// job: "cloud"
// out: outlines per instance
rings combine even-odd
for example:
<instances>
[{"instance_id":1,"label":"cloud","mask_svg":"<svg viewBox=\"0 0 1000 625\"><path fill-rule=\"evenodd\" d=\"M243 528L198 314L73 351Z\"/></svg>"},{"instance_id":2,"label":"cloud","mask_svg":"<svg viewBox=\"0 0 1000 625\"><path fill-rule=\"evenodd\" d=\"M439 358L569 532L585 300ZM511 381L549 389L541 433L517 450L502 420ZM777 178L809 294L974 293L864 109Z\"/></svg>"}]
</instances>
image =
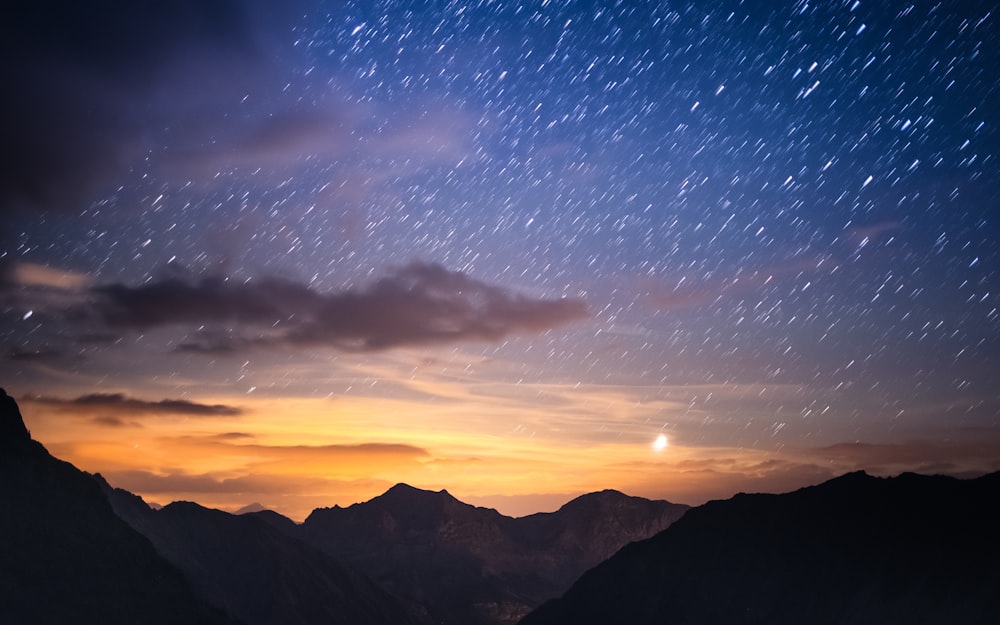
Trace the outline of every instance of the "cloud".
<instances>
[{"instance_id":1,"label":"cloud","mask_svg":"<svg viewBox=\"0 0 1000 625\"><path fill-rule=\"evenodd\" d=\"M145 415L174 415L206 417L240 416L243 412L242 408L221 404L206 404L179 399L167 399L156 401L150 401L129 397L121 393L98 393L80 396L74 399L34 396L26 397L22 401L39 404L65 412L80 414L100 413L106 424L117 425L123 424L114 415L130 416Z\"/></svg>"},{"instance_id":2,"label":"cloud","mask_svg":"<svg viewBox=\"0 0 1000 625\"><path fill-rule=\"evenodd\" d=\"M164 173L173 177L198 180L204 182L215 178L219 173L238 169L266 173L282 171L305 164L310 158L319 157L329 160L345 158L357 141L351 137L352 123L342 105L327 103L323 109L299 109L279 110L227 124L213 118L200 121L190 121L181 129L163 163ZM204 136L215 136L215 142L205 145Z\"/></svg>"},{"instance_id":3,"label":"cloud","mask_svg":"<svg viewBox=\"0 0 1000 625\"><path fill-rule=\"evenodd\" d=\"M674 310L693 309L717 303L727 298L739 297L758 292L777 281L799 278L805 275L812 275L831 270L835 263L831 257L803 255L793 258L781 263L750 270L741 270L724 279L704 280L683 276L669 287L657 282L644 279L640 284L649 294L645 300L654 308L661 310Z\"/></svg>"},{"instance_id":4,"label":"cloud","mask_svg":"<svg viewBox=\"0 0 1000 625\"><path fill-rule=\"evenodd\" d=\"M207 474L191 474L179 471L163 474L140 470L108 472L107 479L117 487L138 493L153 493L170 496L200 494L223 494L266 493L277 494L288 491L293 479L276 476L243 476L228 478Z\"/></svg>"},{"instance_id":5,"label":"cloud","mask_svg":"<svg viewBox=\"0 0 1000 625\"><path fill-rule=\"evenodd\" d=\"M902 224L897 221L883 221L861 226L857 226L846 229L844 233L844 238L855 248L859 249L871 243L878 242L885 234L895 232L902 228Z\"/></svg>"},{"instance_id":6,"label":"cloud","mask_svg":"<svg viewBox=\"0 0 1000 625\"><path fill-rule=\"evenodd\" d=\"M84 273L52 268L48 266L29 262L21 262L17 263L0 263L0 285L6 288L19 287L35 287L49 289L75 291L81 290L89 286L92 280L90 276Z\"/></svg>"},{"instance_id":7,"label":"cloud","mask_svg":"<svg viewBox=\"0 0 1000 625\"><path fill-rule=\"evenodd\" d=\"M160 471L129 469L110 471L106 476L117 486L142 493L152 492L173 495L185 493L293 492L303 490L310 481L314 487L324 485L330 480L360 479L364 476L387 468L392 469L427 462L431 457L427 450L413 445L390 443L371 443L316 445L269 445L242 443L235 439L195 437L179 437L173 440L179 453L202 453L217 459L236 459L244 462L251 457L253 461L239 469L213 473L193 474L178 467L167 467Z\"/></svg>"},{"instance_id":8,"label":"cloud","mask_svg":"<svg viewBox=\"0 0 1000 625\"><path fill-rule=\"evenodd\" d=\"M265 0L177 0L165 3L97 1L79 4L16 1L0 23L0 80L15 97L0 99L0 120L6 130L0 142L0 236L14 233L4 221L11 213L39 211L75 215L102 196L129 194L140 175L156 177L168 189L217 184L235 171L254 173L240 178L240 184L258 184L267 189L305 167L321 165L333 189L356 169L372 181L362 200L390 185L387 181L420 172L427 166L464 163L477 152L470 146L477 118L444 101L409 102L405 110L351 97L348 76L341 82L336 73L302 72L315 63L301 37L308 12L328 9L304 2L269 2ZM339 213L359 208L325 203L323 194L317 192L316 203ZM122 208L142 203L119 201L115 206Z\"/></svg>"},{"instance_id":9,"label":"cloud","mask_svg":"<svg viewBox=\"0 0 1000 625\"><path fill-rule=\"evenodd\" d=\"M279 42L272 35L295 11L279 12L264 2L242 2L235 0L182 0L166 3L127 3L99 0L83 4L36 2L16 2L6 9L0 32L0 73L9 92L18 96L0 101L0 117L6 130L1 148L5 165L0 174L0 209L20 208L73 212L141 159L151 139L158 139L169 122L205 114L238 94L270 83L281 84L268 69L291 48L292 42Z\"/></svg>"},{"instance_id":10,"label":"cloud","mask_svg":"<svg viewBox=\"0 0 1000 625\"><path fill-rule=\"evenodd\" d=\"M68 352L60 350L47 348L43 349L23 349L15 348L5 354L6 358L13 361L26 362L36 362L59 361L68 356Z\"/></svg>"},{"instance_id":11,"label":"cloud","mask_svg":"<svg viewBox=\"0 0 1000 625\"><path fill-rule=\"evenodd\" d=\"M366 288L326 294L287 280L270 279L240 282L213 277L193 281L183 278L172 278L135 287L117 284L93 288L95 307L93 311L109 328L143 330L167 326L209 327L198 338L179 347L182 352L226 353L257 345L328 346L350 351L376 351L401 346L478 341L494 342L516 333L541 332L588 316L584 303L577 299L537 299L519 295L434 264L412 263L398 269ZM212 331L213 327L236 331Z\"/></svg>"},{"instance_id":12,"label":"cloud","mask_svg":"<svg viewBox=\"0 0 1000 625\"><path fill-rule=\"evenodd\" d=\"M215 436L216 439L221 441L244 440L254 440L255 435L245 432L224 432L226 433L221 433Z\"/></svg>"},{"instance_id":13,"label":"cloud","mask_svg":"<svg viewBox=\"0 0 1000 625\"><path fill-rule=\"evenodd\" d=\"M951 474L959 472L983 472L1000 470L1000 439L995 428L981 431L977 438L940 440L915 439L896 443L863 443L859 442L841 443L814 449L810 452L830 463L835 463L847 470L861 469L880 474L902 471L927 472L931 471Z\"/></svg>"}]
</instances>

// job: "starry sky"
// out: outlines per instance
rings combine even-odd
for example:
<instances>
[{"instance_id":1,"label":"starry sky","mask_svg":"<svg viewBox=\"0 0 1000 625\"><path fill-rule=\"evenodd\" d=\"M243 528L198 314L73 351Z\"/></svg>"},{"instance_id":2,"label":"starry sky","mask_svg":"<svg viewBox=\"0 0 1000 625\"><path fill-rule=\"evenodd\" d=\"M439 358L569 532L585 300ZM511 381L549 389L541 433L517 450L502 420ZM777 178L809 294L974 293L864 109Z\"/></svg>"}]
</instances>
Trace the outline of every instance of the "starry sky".
<instances>
[{"instance_id":1,"label":"starry sky","mask_svg":"<svg viewBox=\"0 0 1000 625\"><path fill-rule=\"evenodd\" d=\"M32 434L56 455L160 504L183 498L230 510L256 501L300 520L314 507L363 501L402 481L517 515L553 509L576 494L606 488L693 504L743 491L784 491L860 468L880 475L909 470L969 475L1000 469L1000 74L1000 17L993 2L553 2L262 2L180 0L162 5L102 0L93 3L17 2L5 8L0 59L5 86L0 187L0 383L18 400Z\"/></svg>"}]
</instances>

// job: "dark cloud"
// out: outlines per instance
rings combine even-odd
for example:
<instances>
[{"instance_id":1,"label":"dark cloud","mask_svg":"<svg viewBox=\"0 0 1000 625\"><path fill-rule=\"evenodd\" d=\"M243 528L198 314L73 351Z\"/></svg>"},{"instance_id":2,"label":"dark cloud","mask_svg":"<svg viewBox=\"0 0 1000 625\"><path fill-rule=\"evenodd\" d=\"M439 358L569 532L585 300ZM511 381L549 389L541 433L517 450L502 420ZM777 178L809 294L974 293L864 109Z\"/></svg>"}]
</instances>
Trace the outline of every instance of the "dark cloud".
<instances>
[{"instance_id":1,"label":"dark cloud","mask_svg":"<svg viewBox=\"0 0 1000 625\"><path fill-rule=\"evenodd\" d=\"M1000 445L995 428L982 430L983 436L979 438L967 439L927 440L916 439L894 443L863 443L859 442L841 443L815 449L812 453L830 462L837 462L854 469L862 469L878 473L891 472L895 470L924 471L933 470L951 474L957 471L977 470L981 472L1000 470Z\"/></svg>"},{"instance_id":2,"label":"dark cloud","mask_svg":"<svg viewBox=\"0 0 1000 625\"><path fill-rule=\"evenodd\" d=\"M281 3L245 2L234 0L182 0L160 3L101 0L84 3L15 0L6 4L0 32L0 76L10 97L0 99L0 118L5 129L0 149L5 165L0 172L0 208L5 213L15 208L73 212L147 155L152 145L163 145L165 129L186 124L189 119L218 118L214 111L240 93L281 90L280 61L292 44L271 37L295 14Z\"/></svg>"},{"instance_id":3,"label":"dark cloud","mask_svg":"<svg viewBox=\"0 0 1000 625\"><path fill-rule=\"evenodd\" d=\"M106 478L116 486L133 492L165 494L169 495L238 494L250 492L255 493L272 493L277 494L288 492L294 480L285 478L268 476L252 476L233 478L221 478L208 474L190 474L178 471L163 475L140 470L122 471L106 473Z\"/></svg>"},{"instance_id":4,"label":"dark cloud","mask_svg":"<svg viewBox=\"0 0 1000 625\"><path fill-rule=\"evenodd\" d=\"M214 326L236 331L207 331L194 342L182 344L180 351L222 354L256 345L330 346L346 350L373 351L408 345L439 344L467 341L498 341L511 334L543 331L587 316L584 303L576 299L536 299L514 294L435 264L413 263L397 270L367 288L324 295L294 282L274 279L240 282L218 278L197 279L173 278L134 287L117 284L95 288L96 312L106 325L119 329L145 330L165 326Z\"/></svg>"},{"instance_id":5,"label":"dark cloud","mask_svg":"<svg viewBox=\"0 0 1000 625\"><path fill-rule=\"evenodd\" d=\"M29 349L24 349L16 348L11 350L6 354L6 358L13 361L26 362L39 362L58 361L63 359L69 355L68 352L49 348Z\"/></svg>"},{"instance_id":6,"label":"dark cloud","mask_svg":"<svg viewBox=\"0 0 1000 625\"><path fill-rule=\"evenodd\" d=\"M141 174L150 174L169 185L208 184L233 171L252 171L257 182L268 186L318 157L324 162L358 159L359 152L376 159L400 160L393 167L398 176L400 163L459 162L469 155L469 132L476 121L436 103L414 102L409 112L379 110L375 105L360 106L335 96L328 81L310 78L303 68L310 66L307 47L297 40L312 6L298 1L276 3L265 0L183 0L155 3L108 0L74 4L15 0L0 22L0 75L7 92L17 96L0 99L0 120L6 129L0 140L0 219L14 212L46 211L72 215L114 192L129 193ZM383 123L390 118L401 120L397 125ZM0 234L10 228L0 220Z\"/></svg>"},{"instance_id":7,"label":"dark cloud","mask_svg":"<svg viewBox=\"0 0 1000 625\"><path fill-rule=\"evenodd\" d=\"M97 416L92 419L92 422L98 425L109 427L118 428L132 426L138 426L142 425L133 421L129 421L115 416Z\"/></svg>"},{"instance_id":8,"label":"dark cloud","mask_svg":"<svg viewBox=\"0 0 1000 625\"><path fill-rule=\"evenodd\" d=\"M113 415L126 415L130 416L145 415L222 416L237 416L243 413L241 408L220 404L206 404L176 399L166 399L158 401L150 401L129 397L120 393L82 395L74 399L67 399L37 396L25 398L24 401L40 404L68 412L89 414L99 412L106 418L114 419ZM116 420L115 425L122 425Z\"/></svg>"},{"instance_id":9,"label":"dark cloud","mask_svg":"<svg viewBox=\"0 0 1000 625\"><path fill-rule=\"evenodd\" d=\"M255 438L255 435L249 433L243 432L227 432L216 435L215 439L226 441L235 440L251 440Z\"/></svg>"}]
</instances>

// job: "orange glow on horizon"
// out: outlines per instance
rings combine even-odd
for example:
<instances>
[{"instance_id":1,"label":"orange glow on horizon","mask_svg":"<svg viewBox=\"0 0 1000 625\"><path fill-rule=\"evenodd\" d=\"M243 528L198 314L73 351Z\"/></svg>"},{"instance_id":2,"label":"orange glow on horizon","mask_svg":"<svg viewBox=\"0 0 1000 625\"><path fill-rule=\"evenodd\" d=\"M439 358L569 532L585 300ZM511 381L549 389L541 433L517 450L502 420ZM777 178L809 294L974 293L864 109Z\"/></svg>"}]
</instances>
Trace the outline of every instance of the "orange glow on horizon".
<instances>
[{"instance_id":1,"label":"orange glow on horizon","mask_svg":"<svg viewBox=\"0 0 1000 625\"><path fill-rule=\"evenodd\" d=\"M399 482L430 490L447 490L459 499L518 515L557 507L576 495L611 488L633 495L694 504L744 491L784 491L815 483L859 466L852 449L832 449L825 459L814 449L763 450L747 447L686 442L681 429L668 436L660 430L664 420L682 424L688 404L653 395L646 388L564 385L461 384L435 378L410 385L430 400L359 396L279 398L263 396L198 396L198 405L238 407L237 414L200 415L107 413L107 409L22 398L22 412L32 435L57 456L158 504L187 500L230 511L256 502L301 522L313 508L367 501Z\"/></svg>"}]
</instances>

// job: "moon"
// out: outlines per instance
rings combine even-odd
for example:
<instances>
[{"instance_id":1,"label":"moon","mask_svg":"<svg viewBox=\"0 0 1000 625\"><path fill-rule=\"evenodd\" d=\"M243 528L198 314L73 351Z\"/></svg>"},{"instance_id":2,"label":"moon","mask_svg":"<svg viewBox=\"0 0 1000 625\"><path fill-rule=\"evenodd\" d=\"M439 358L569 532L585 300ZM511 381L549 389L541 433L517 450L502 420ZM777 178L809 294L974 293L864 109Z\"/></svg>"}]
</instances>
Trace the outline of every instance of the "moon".
<instances>
[{"instance_id":1,"label":"moon","mask_svg":"<svg viewBox=\"0 0 1000 625\"><path fill-rule=\"evenodd\" d=\"M659 452L663 451L668 445L668 440L664 434L659 434L655 440L652 444L653 451Z\"/></svg>"}]
</instances>

